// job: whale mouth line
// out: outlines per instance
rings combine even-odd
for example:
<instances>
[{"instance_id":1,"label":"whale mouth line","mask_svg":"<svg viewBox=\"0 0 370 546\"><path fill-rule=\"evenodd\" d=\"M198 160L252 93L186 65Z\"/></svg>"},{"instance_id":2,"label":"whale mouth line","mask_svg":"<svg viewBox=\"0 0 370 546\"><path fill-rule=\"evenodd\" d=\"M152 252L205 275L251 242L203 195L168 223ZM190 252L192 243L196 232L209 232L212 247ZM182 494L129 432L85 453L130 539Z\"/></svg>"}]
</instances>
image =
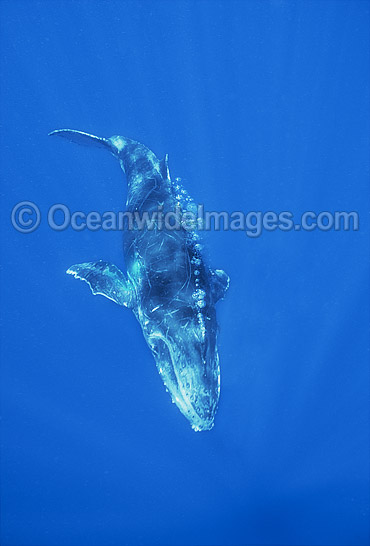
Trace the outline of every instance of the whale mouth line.
<instances>
[{"instance_id":1,"label":"whale mouth line","mask_svg":"<svg viewBox=\"0 0 370 546\"><path fill-rule=\"evenodd\" d=\"M156 361L157 367L166 387L170 393L173 401L179 408L182 413L188 418L194 431L199 431L210 430L213 426L213 419L210 421L206 420L200 416L196 408L190 400L182 381L180 379L177 367L175 365L176 360L173 349L169 340L161 332L156 332L148 335L148 342L153 351L153 341L155 345L154 355L156 353ZM162 355L164 347L167 352L167 359ZM168 366L163 366L164 360ZM162 342L162 347L159 346Z\"/></svg>"}]
</instances>

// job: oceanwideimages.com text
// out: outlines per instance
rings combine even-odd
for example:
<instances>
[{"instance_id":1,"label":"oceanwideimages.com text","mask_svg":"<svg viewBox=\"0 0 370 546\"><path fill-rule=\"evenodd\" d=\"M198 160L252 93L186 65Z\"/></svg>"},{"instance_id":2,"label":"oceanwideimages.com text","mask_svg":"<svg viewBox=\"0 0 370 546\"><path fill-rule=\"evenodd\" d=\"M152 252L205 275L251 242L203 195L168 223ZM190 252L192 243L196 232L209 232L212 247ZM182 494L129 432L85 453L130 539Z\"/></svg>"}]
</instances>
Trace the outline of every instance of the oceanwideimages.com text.
<instances>
[{"instance_id":1,"label":"oceanwideimages.com text","mask_svg":"<svg viewBox=\"0 0 370 546\"><path fill-rule=\"evenodd\" d=\"M189 210L176 209L171 211L164 211L162 207L152 211L106 211L102 213L97 211L71 211L67 205L59 203L51 206L43 219L40 209L35 203L28 201L22 201L14 206L11 213L11 221L14 228L21 233L33 233L44 220L53 231L62 231L69 229L80 232L85 230L96 231L151 230L162 230L171 231L176 230L197 231L243 231L249 237L253 238L260 237L263 232L272 232L279 230L283 232L298 231L359 231L359 214L355 211L320 211L306 211L298 216L290 211L277 212L273 211L236 211L232 212L220 211L206 211L203 205L194 206Z\"/></svg>"}]
</instances>

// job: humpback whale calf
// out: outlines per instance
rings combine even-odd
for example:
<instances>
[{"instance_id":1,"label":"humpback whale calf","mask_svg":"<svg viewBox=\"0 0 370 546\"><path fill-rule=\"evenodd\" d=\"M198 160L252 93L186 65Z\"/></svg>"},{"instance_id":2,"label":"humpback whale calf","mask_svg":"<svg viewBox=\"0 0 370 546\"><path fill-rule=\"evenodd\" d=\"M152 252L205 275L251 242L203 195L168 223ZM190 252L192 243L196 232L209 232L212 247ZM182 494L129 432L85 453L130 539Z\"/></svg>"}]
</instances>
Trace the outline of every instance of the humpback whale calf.
<instances>
[{"instance_id":1,"label":"humpback whale calf","mask_svg":"<svg viewBox=\"0 0 370 546\"><path fill-rule=\"evenodd\" d=\"M124 257L127 272L126 276L116 265L103 261L89 262L71 266L66 272L88 283L93 294L100 294L133 311L140 324L146 341L154 356L159 373L174 402L196 431L210 430L213 426L220 393L220 370L217 343L218 324L216 319L215 304L224 297L229 284L229 278L223 270L209 268L203 260L197 233L181 226L177 229L155 224L150 230L147 225L124 230ZM190 200L179 179L171 180L168 165L168 156L161 160L145 146L133 140L120 136L103 138L74 130L62 129L49 133L83 145L91 145L108 150L118 159L127 179L127 211L140 214L157 212L159 207L165 214L179 209L186 210Z\"/></svg>"}]
</instances>

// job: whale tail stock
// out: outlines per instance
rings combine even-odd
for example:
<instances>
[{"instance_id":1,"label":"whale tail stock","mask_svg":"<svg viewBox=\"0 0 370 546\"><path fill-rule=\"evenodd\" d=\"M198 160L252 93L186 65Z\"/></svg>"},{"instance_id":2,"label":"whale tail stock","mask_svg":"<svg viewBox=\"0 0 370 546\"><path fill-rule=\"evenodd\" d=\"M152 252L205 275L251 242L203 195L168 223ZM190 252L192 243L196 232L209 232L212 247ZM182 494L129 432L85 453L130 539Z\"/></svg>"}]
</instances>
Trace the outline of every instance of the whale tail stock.
<instances>
[{"instance_id":1,"label":"whale tail stock","mask_svg":"<svg viewBox=\"0 0 370 546\"><path fill-rule=\"evenodd\" d=\"M121 160L121 166L126 174L130 171L130 167L135 163L139 156L150 158L152 162L157 163L161 174L164 179L170 179L168 163L168 154L166 154L162 160L157 159L155 155L144 145L131 139L117 135L108 138L100 137L81 131L70 129L58 129L49 133L48 136L52 136L57 135L71 142L84 146L95 147L105 149L112 153L115 157Z\"/></svg>"}]
</instances>

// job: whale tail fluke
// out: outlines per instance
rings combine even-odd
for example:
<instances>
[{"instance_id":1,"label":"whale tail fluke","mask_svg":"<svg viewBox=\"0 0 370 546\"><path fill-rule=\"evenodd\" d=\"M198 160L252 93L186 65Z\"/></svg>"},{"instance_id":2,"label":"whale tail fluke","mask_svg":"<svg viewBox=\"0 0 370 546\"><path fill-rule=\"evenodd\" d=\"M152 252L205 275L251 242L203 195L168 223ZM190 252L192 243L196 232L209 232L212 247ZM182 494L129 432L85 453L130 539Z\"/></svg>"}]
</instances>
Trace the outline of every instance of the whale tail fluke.
<instances>
[{"instance_id":1,"label":"whale tail fluke","mask_svg":"<svg viewBox=\"0 0 370 546\"><path fill-rule=\"evenodd\" d=\"M108 149L109 151L113 151L111 142L105 138L95 136L85 132L69 129L61 129L50 132L48 136L52 136L56 135L65 138L71 142L76 143L80 145L87 146L91 146Z\"/></svg>"}]
</instances>

